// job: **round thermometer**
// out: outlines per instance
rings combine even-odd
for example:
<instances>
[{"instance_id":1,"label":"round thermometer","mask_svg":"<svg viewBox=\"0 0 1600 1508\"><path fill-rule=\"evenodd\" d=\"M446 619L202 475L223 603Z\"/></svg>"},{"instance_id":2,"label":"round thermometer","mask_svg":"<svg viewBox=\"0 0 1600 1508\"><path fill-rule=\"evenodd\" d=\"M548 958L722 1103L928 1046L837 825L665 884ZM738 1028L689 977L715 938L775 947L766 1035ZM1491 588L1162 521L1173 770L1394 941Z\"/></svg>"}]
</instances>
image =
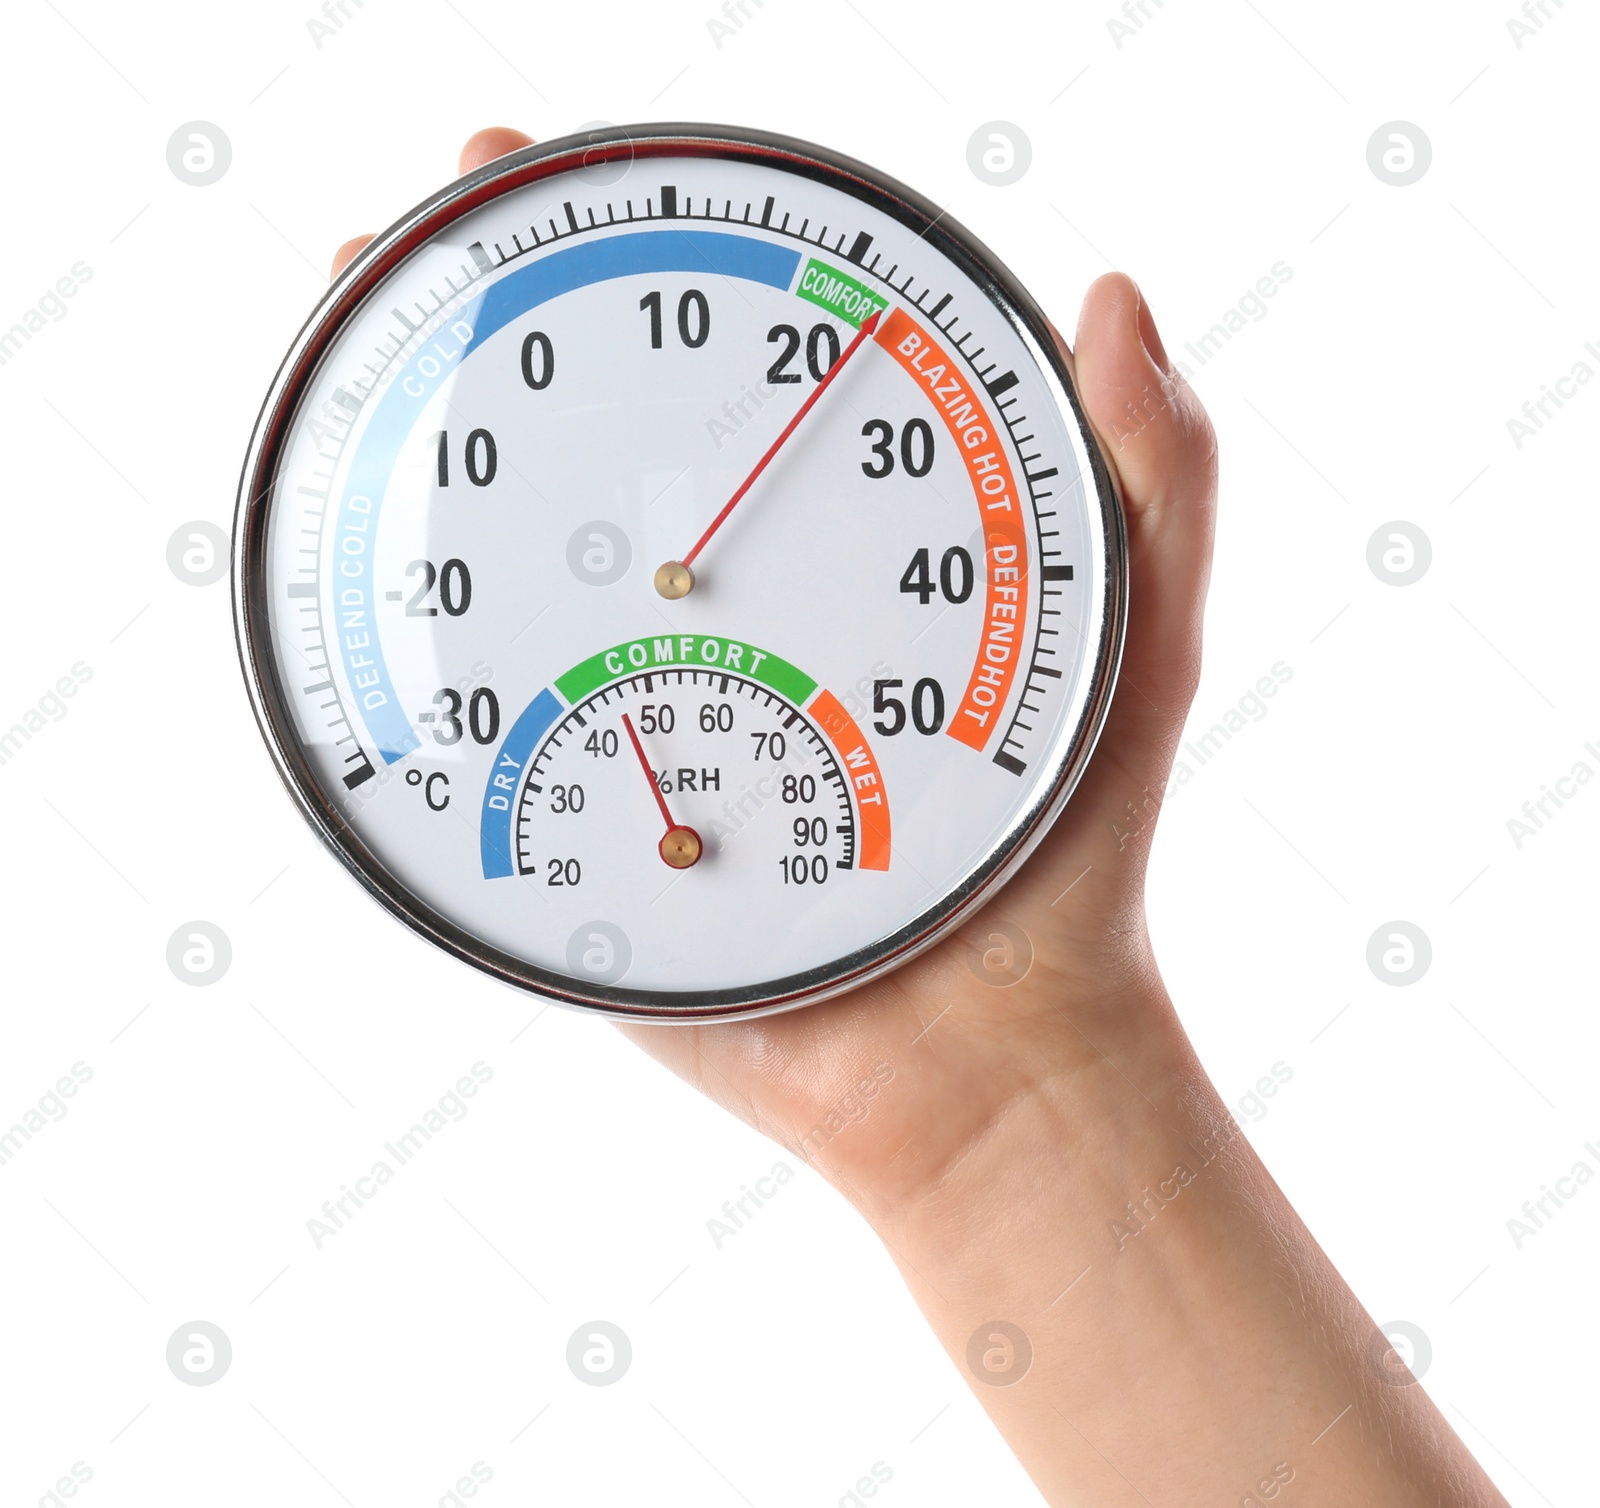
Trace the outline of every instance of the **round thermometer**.
<instances>
[{"instance_id":1,"label":"round thermometer","mask_svg":"<svg viewBox=\"0 0 1600 1508\"><path fill-rule=\"evenodd\" d=\"M1121 508L1072 386L1068 361L1032 299L991 253L925 199L861 163L774 134L677 125L610 129L519 151L457 181L377 238L336 282L289 352L263 408L243 472L235 536L235 603L241 657L261 728L287 786L324 841L381 903L438 946L504 980L561 1003L648 1020L751 1015L817 1001L896 967L949 931L1017 868L1062 808L1087 761L1112 697L1126 608Z\"/></svg>"}]
</instances>

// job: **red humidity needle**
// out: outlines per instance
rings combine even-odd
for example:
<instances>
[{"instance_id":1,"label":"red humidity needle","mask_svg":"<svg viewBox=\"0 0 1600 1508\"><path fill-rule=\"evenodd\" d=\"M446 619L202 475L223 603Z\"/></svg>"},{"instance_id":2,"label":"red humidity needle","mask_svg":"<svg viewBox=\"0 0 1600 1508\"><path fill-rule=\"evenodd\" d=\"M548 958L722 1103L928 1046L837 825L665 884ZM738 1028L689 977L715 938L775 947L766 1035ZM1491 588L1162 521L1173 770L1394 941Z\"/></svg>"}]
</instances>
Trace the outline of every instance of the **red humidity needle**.
<instances>
[{"instance_id":1,"label":"red humidity needle","mask_svg":"<svg viewBox=\"0 0 1600 1508\"><path fill-rule=\"evenodd\" d=\"M622 713L622 721L652 792L667 830L658 845L658 850L665 863L676 869L685 869L698 862L703 852L701 838L694 829L674 822L638 735L628 714Z\"/></svg>"},{"instance_id":2,"label":"red humidity needle","mask_svg":"<svg viewBox=\"0 0 1600 1508\"><path fill-rule=\"evenodd\" d=\"M686 595L693 585L692 564L700 553L861 345L873 336L883 311L879 309L865 320L859 330L779 435L681 562L670 562L659 569L656 578L657 589L664 597L677 598Z\"/></svg>"}]
</instances>

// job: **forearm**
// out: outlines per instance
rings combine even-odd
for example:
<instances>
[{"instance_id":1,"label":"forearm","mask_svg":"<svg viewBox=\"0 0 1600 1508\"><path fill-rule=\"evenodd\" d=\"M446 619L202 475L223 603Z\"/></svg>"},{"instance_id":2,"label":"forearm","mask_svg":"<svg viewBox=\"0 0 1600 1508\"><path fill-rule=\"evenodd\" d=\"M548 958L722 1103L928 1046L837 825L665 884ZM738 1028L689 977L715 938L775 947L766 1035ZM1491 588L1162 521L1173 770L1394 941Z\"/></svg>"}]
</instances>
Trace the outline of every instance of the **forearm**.
<instances>
[{"instance_id":1,"label":"forearm","mask_svg":"<svg viewBox=\"0 0 1600 1508\"><path fill-rule=\"evenodd\" d=\"M1492 1505L1504 1502L1420 1388L1390 1359L1375 1327L1266 1172L1197 1064L1163 997L1149 996L1119 1017L1114 1039L1092 1044L1074 1027L1061 1061L1007 1107L938 1179L923 1188L852 1192L887 1244L939 1337L1048 1501L1059 1506L1124 1503L1131 1487L1155 1508L1215 1504ZM1007 1356L1007 1331L996 1320L1018 1328L1032 1357Z\"/></svg>"}]
</instances>

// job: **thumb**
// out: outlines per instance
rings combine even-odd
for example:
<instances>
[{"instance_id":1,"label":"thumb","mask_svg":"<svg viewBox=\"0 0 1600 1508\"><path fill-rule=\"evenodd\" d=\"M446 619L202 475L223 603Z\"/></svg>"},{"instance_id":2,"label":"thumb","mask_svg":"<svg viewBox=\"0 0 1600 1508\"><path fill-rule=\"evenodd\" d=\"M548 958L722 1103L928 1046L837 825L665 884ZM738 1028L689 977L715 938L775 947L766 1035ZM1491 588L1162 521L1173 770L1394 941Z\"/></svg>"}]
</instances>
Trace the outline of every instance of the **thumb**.
<instances>
[{"instance_id":1,"label":"thumb","mask_svg":"<svg viewBox=\"0 0 1600 1508\"><path fill-rule=\"evenodd\" d=\"M1087 292L1080 316L1075 357L1077 383L1084 408L1121 483L1128 535L1129 618L1119 691L1106 736L1123 764L1157 789L1163 787L1199 675L1203 608L1211 565L1217 478L1217 446L1212 426L1196 394L1170 363L1149 309L1133 280L1120 273L1098 279Z\"/></svg>"}]
</instances>

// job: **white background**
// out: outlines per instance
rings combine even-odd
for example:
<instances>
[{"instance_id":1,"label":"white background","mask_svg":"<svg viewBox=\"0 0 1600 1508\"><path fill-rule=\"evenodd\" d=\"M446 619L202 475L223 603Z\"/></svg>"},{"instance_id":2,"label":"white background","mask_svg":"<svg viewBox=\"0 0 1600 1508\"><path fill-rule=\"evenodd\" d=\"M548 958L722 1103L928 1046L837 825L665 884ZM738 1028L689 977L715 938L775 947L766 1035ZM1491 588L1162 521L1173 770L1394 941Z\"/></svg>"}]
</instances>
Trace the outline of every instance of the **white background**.
<instances>
[{"instance_id":1,"label":"white background","mask_svg":"<svg viewBox=\"0 0 1600 1508\"><path fill-rule=\"evenodd\" d=\"M8 9L0 331L81 260L94 275L0 371L0 449L6 465L0 729L82 661L93 677L0 772L5 943L0 1128L81 1060L94 1077L0 1172L3 1496L30 1504L82 1461L84 1502L433 1504L477 1461L495 1473L478 1500L832 1505L877 1461L894 1471L877 1502L1038 1501L864 1227L806 1170L718 1251L705 1222L783 1155L665 1075L603 1024L539 1008L431 950L373 907L316 843L270 772L237 673L225 584L193 588L167 569L167 538L191 519L229 524L237 471L260 397L342 238L379 227L450 178L461 140L490 122L554 136L594 120L719 120L793 133L857 155L926 192L990 244L1069 331L1083 286L1113 264L1133 272L1218 422L1225 482L1197 736L1282 661L1293 679L1167 806L1152 876L1153 929L1170 986L1210 1070L1233 1103L1278 1061L1294 1074L1247 1132L1376 1319L1420 1325L1433 1347L1425 1383L1515 1504L1591 1502L1597 1183L1517 1248L1506 1222L1600 1140L1589 944L1600 784L1590 784L1518 848L1506 823L1596 743L1590 385L1518 448L1506 423L1600 341L1593 277L1592 12L1569 4L1517 47L1505 5L1147 1L1148 21L1115 42L1109 4L934 7L905 0L768 0L717 47L703 2L545 8L483 0L373 0L315 46L308 2L221 8L23 0ZM494 1071L470 1109L319 1251L305 1222L478 1060ZM628 1331L635 1361L617 1386L586 1388L565 1367L566 1337L595 1317ZM215 1387L181 1387L163 1360L168 1335L195 1318L223 1327L235 1360ZM187 987L166 966L168 936L195 918L228 934L234 963L215 985ZM1395 989L1367 969L1367 938L1395 918L1423 928L1434 952L1425 978ZM1415 586L1386 585L1367 566L1368 537L1396 518L1427 532L1434 562ZM1021 126L1034 157L1019 183L992 188L967 168L967 140L995 118ZM1435 155L1420 182L1395 188L1368 169L1367 140L1396 118L1422 127ZM198 118L232 140L230 171L199 189L168 170L168 137ZM1203 369L1183 351L1280 260L1293 278Z\"/></svg>"}]
</instances>

